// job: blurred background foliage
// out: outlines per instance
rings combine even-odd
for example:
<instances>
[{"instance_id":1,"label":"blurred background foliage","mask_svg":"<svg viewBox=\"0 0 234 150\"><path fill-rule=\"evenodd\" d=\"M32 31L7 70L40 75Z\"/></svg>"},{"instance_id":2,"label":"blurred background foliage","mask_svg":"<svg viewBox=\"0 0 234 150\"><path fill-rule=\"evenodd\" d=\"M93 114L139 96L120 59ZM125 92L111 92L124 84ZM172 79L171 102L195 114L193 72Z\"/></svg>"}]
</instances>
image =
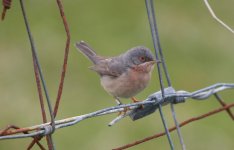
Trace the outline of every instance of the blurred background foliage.
<instances>
[{"instance_id":1,"label":"blurred background foliage","mask_svg":"<svg viewBox=\"0 0 234 150\"><path fill-rule=\"evenodd\" d=\"M100 55L113 56L119 54L132 47L139 45L145 45L153 50L150 32L144 1L140 0L67 0L63 1L65 12L71 31L71 42L67 73L61 102L57 118L59 119L87 113L106 107L115 105L115 101L100 86L98 76L86 68L92 64L74 48L74 42L82 40L88 42ZM161 43L168 67L171 79L175 89L193 91L218 82L234 82L234 36L214 20L210 15L202 0L197 1L175 0L155 1L156 14ZM41 123L42 121L34 75L30 47L18 1L13 1L12 8L7 12L5 20L0 23L0 125L1 129L10 123L23 127ZM109 121L115 118L117 114L87 120L71 127L59 130L53 135L57 150L67 149L72 150L78 149L83 150L107 150L154 134L164 130L158 112L150 116L135 122L125 119L111 128L107 126ZM54 104L57 92L63 58L66 36L57 6L56 1L43 1L31 0L26 2L27 13L45 78L48 86L50 96ZM229 150L234 149L234 128L233 123L225 112L191 124L182 128L182 133L188 150L207 149L218 150L222 149ZM175 106L179 122L206 112L220 106L213 97L206 101L190 101ZM218 16L234 28L234 20L233 1L227 0L223 1L213 0L211 4ZM170 149L166 137L162 137L129 149L135 150ZM32 139L19 139L17 140L5 140L0 142L0 150L24 150ZM138 95L137 99L143 99L152 93L159 90L158 74L154 70L154 75L148 88ZM227 103L234 102L234 92L230 90L221 93ZM173 125L170 109L167 105L164 110L169 126ZM181 149L176 133L172 132L172 136L176 149ZM127 104L131 100L122 100Z\"/></svg>"}]
</instances>

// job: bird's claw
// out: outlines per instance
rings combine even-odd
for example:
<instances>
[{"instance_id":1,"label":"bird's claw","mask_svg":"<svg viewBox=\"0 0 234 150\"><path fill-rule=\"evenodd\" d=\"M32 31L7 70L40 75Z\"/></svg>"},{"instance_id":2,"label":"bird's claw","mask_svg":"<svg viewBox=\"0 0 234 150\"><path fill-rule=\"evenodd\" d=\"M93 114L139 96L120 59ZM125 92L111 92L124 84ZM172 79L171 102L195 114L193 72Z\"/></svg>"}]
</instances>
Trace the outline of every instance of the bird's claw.
<instances>
[{"instance_id":1,"label":"bird's claw","mask_svg":"<svg viewBox=\"0 0 234 150\"><path fill-rule=\"evenodd\" d=\"M119 116L123 113L124 116L129 109L130 111L130 108L128 107L124 107L124 110L119 112L118 115Z\"/></svg>"},{"instance_id":2,"label":"bird's claw","mask_svg":"<svg viewBox=\"0 0 234 150\"><path fill-rule=\"evenodd\" d=\"M138 100L134 97L131 98L131 99L133 102L134 103L141 102ZM145 106L141 105L140 104L139 109L143 109L144 107Z\"/></svg>"}]
</instances>

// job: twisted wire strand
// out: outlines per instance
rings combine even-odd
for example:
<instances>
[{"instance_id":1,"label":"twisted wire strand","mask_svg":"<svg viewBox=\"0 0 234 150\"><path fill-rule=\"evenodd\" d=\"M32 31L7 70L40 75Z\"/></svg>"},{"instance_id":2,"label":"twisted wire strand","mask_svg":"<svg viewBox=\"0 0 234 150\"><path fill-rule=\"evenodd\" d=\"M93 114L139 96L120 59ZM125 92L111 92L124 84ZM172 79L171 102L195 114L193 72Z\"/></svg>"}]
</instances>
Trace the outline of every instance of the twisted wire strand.
<instances>
[{"instance_id":1,"label":"twisted wire strand","mask_svg":"<svg viewBox=\"0 0 234 150\"><path fill-rule=\"evenodd\" d=\"M162 107L163 106L166 105L170 103L178 103L174 101L178 98L184 98L184 101L180 101L179 103L190 99L198 100L210 98L208 97L215 94L215 93L230 89L234 89L234 84L223 83L219 83L193 92L189 92L181 90L174 93L169 94L165 93L165 100L164 102L162 98L158 97L157 98L157 99L151 95L145 100L144 101L131 104L123 104L118 106L114 106L95 111L87 114L77 116L55 121L55 129L58 129L74 125L86 119L105 115L123 111L126 107L130 108L132 110L138 109L140 106L145 105L150 105L154 106L158 108L160 103ZM29 127L18 129L6 131L5 130L3 135L1 129L0 131L0 140L6 139L10 139L23 138L49 134L50 122L42 124L41 124ZM27 134L22 134L20 133L24 131L31 131L31 133ZM122 117L118 119L120 120L129 115L131 114L128 111L128 115L122 116Z\"/></svg>"}]
</instances>

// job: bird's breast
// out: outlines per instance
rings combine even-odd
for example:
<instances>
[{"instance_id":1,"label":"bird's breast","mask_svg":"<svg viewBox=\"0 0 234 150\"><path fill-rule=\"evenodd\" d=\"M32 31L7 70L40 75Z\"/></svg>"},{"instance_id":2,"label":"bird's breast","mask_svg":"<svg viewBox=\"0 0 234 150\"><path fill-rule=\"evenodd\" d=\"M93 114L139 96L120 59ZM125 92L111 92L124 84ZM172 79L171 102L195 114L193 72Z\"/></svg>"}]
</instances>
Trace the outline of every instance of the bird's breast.
<instances>
[{"instance_id":1,"label":"bird's breast","mask_svg":"<svg viewBox=\"0 0 234 150\"><path fill-rule=\"evenodd\" d=\"M101 79L101 84L106 91L115 97L118 97L127 98L135 96L135 95L143 90L148 84L151 77L151 72L149 73L142 72L138 72L132 69L128 69L126 72L121 75L117 77L107 76L102 76Z\"/></svg>"}]
</instances>

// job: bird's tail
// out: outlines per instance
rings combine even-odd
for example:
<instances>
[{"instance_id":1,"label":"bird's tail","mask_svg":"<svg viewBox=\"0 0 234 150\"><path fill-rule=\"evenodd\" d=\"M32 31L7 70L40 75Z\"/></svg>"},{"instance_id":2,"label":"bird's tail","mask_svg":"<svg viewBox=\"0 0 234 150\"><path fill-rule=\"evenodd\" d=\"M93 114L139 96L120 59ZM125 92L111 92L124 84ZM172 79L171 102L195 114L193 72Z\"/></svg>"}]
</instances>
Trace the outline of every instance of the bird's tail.
<instances>
[{"instance_id":1,"label":"bird's tail","mask_svg":"<svg viewBox=\"0 0 234 150\"><path fill-rule=\"evenodd\" d=\"M98 60L97 57L96 53L95 52L88 44L83 41L79 41L81 42L77 42L76 45L76 46L79 50L81 52L90 60L95 64L96 64Z\"/></svg>"}]
</instances>

